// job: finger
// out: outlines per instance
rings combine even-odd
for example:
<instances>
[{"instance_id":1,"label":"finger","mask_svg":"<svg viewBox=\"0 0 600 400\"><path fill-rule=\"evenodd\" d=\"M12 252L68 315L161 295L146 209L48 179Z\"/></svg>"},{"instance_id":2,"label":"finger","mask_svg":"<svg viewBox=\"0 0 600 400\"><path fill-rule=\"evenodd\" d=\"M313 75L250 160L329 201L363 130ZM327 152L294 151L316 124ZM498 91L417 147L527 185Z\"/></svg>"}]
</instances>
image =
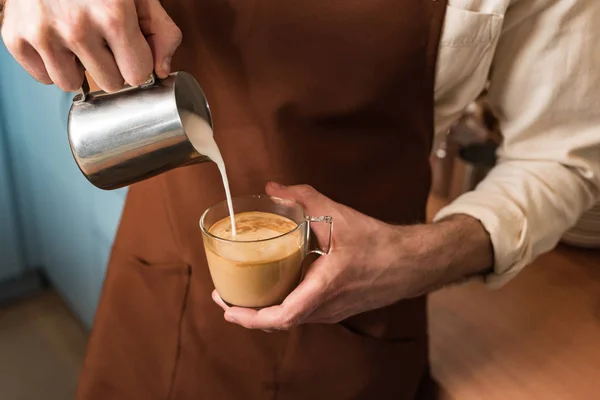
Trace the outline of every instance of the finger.
<instances>
[{"instance_id":1,"label":"finger","mask_svg":"<svg viewBox=\"0 0 600 400\"><path fill-rule=\"evenodd\" d=\"M325 199L325 197L315 190L312 186L306 185L285 186L275 182L268 182L266 188L267 194L277 197L286 198L290 198L303 205L308 202L313 202Z\"/></svg>"},{"instance_id":2,"label":"finger","mask_svg":"<svg viewBox=\"0 0 600 400\"><path fill-rule=\"evenodd\" d=\"M83 83L84 73L83 68L77 60L75 55L68 49L61 46L52 46L53 48L38 49L47 71L53 82L62 90L68 92L73 92L79 89Z\"/></svg>"},{"instance_id":3,"label":"finger","mask_svg":"<svg viewBox=\"0 0 600 400\"><path fill-rule=\"evenodd\" d=\"M303 322L312 312L320 306L326 298L325 291L327 286L325 282L316 271L320 269L326 261L320 259L315 262L314 267L310 269L305 278L300 284L284 301L281 305L262 309L257 311L255 310L236 307L233 307L226 311L225 318L230 322L236 323L249 329L276 330L288 330Z\"/></svg>"},{"instance_id":4,"label":"finger","mask_svg":"<svg viewBox=\"0 0 600 400\"><path fill-rule=\"evenodd\" d=\"M29 74L38 81L45 84L52 84L53 82L48 73L41 57L34 47L24 40L19 40L14 43L5 42L5 44L10 53Z\"/></svg>"},{"instance_id":5,"label":"finger","mask_svg":"<svg viewBox=\"0 0 600 400\"><path fill-rule=\"evenodd\" d=\"M60 32L44 24L29 32L28 41L37 52L42 60L49 77L58 87L64 91L71 92L78 90L83 82L84 73L81 65L67 43L84 43L88 36L88 32L84 28L85 20L82 16L77 22Z\"/></svg>"},{"instance_id":6,"label":"finger","mask_svg":"<svg viewBox=\"0 0 600 400\"><path fill-rule=\"evenodd\" d=\"M124 81L111 51L107 46L103 36L100 32L98 27L93 24L89 16L81 16L78 21L74 22L69 28L63 28L60 32L65 46L69 48L77 57L79 61L87 71L89 71L95 82L101 89L107 92L114 92L122 88Z\"/></svg>"},{"instance_id":7,"label":"finger","mask_svg":"<svg viewBox=\"0 0 600 400\"><path fill-rule=\"evenodd\" d=\"M158 0L139 0L137 8L138 16L141 29L151 47L153 55L154 69L158 76L164 79L171 71L171 60L175 52L181 43L182 39L182 35L181 31L169 16Z\"/></svg>"},{"instance_id":8,"label":"finger","mask_svg":"<svg viewBox=\"0 0 600 400\"><path fill-rule=\"evenodd\" d=\"M127 2L119 2L120 6L104 10L101 14L103 18L96 22L104 37L113 55L120 72L125 81L132 86L138 86L147 81L153 70L153 63L151 50L148 43L141 32L137 14L133 3Z\"/></svg>"},{"instance_id":9,"label":"finger","mask_svg":"<svg viewBox=\"0 0 600 400\"><path fill-rule=\"evenodd\" d=\"M213 290L212 294L212 298L214 302L218 305L225 311L226 311L230 308L222 299L216 290Z\"/></svg>"},{"instance_id":10,"label":"finger","mask_svg":"<svg viewBox=\"0 0 600 400\"><path fill-rule=\"evenodd\" d=\"M294 200L299 204L310 214L325 214L330 215L334 210L336 203L331 200L319 192L311 186L305 185L284 186L275 182L269 182L266 186L266 193L271 196Z\"/></svg>"},{"instance_id":11,"label":"finger","mask_svg":"<svg viewBox=\"0 0 600 400\"><path fill-rule=\"evenodd\" d=\"M109 48L105 44L99 37L95 43L89 43L88 46L77 48L76 54L80 61L99 87L103 90L109 93L115 92L121 89L124 84L124 79L121 74L113 55Z\"/></svg>"}]
</instances>

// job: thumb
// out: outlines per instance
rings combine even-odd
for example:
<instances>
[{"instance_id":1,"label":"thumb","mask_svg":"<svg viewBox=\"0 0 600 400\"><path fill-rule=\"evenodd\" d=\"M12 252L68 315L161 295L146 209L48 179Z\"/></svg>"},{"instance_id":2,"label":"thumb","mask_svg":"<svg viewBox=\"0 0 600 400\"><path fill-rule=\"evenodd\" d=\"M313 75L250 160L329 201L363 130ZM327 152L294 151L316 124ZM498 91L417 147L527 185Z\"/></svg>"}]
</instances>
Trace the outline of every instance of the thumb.
<instances>
[{"instance_id":1,"label":"thumb","mask_svg":"<svg viewBox=\"0 0 600 400\"><path fill-rule=\"evenodd\" d=\"M293 200L301 206L310 217L327 216L322 218L332 218L337 219L342 215L338 212L341 206L333 201L310 186L304 185L291 186L287 187L273 182L269 182L266 187L266 193L271 196ZM317 240L321 249L328 249L332 240L331 221L317 219L319 220L313 222L326 222L324 223L311 223L310 227Z\"/></svg>"},{"instance_id":2,"label":"thumb","mask_svg":"<svg viewBox=\"0 0 600 400\"><path fill-rule=\"evenodd\" d=\"M159 78L166 78L171 71L171 60L175 52L181 43L182 39L182 35L181 31L169 16L158 0L137 0L136 3L140 27L152 50L154 61L154 70Z\"/></svg>"},{"instance_id":3,"label":"thumb","mask_svg":"<svg viewBox=\"0 0 600 400\"><path fill-rule=\"evenodd\" d=\"M311 186L307 185L286 186L273 182L269 182L266 187L266 193L271 196L294 200L303 207L306 211L310 213L312 208L318 207L322 209L328 206L330 201L329 199L320 193Z\"/></svg>"}]
</instances>

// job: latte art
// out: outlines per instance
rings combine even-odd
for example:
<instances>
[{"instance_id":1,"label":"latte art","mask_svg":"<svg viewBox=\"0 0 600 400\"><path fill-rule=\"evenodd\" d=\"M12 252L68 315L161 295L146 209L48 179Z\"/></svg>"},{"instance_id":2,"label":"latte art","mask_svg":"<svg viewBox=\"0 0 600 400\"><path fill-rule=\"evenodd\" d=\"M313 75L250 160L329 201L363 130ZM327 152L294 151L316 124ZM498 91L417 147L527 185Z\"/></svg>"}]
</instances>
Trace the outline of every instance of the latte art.
<instances>
[{"instance_id":1,"label":"latte art","mask_svg":"<svg viewBox=\"0 0 600 400\"><path fill-rule=\"evenodd\" d=\"M230 219L223 219L212 226L209 231L214 235L220 238L239 241L253 241L270 239L276 237L294 230L298 226L295 222L285 217L270 213L256 211L252 212L247 212L236 214L235 217L237 231L234 236L232 232Z\"/></svg>"}]
</instances>

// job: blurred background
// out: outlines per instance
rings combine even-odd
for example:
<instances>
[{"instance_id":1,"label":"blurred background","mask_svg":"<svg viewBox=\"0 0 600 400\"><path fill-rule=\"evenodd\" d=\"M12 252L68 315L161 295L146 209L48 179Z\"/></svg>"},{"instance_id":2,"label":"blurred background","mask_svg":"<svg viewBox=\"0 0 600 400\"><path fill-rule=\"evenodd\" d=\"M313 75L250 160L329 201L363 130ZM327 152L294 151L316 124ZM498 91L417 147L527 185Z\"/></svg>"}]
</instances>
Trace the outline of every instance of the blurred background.
<instances>
[{"instance_id":1,"label":"blurred background","mask_svg":"<svg viewBox=\"0 0 600 400\"><path fill-rule=\"evenodd\" d=\"M72 399L85 345L86 333L92 322L101 289L106 263L124 202L125 190L107 192L96 189L81 174L70 152L66 131L67 117L73 95L62 92L53 86L44 86L33 80L12 58L0 42L0 400ZM50 282L52 289L43 290Z\"/></svg>"},{"instance_id":2,"label":"blurred background","mask_svg":"<svg viewBox=\"0 0 600 400\"><path fill-rule=\"evenodd\" d=\"M99 298L107 261L127 190L101 191L89 184L80 172L70 153L66 130L67 115L73 95L37 83L21 69L0 43L0 400L63 400L73 398L89 332ZM447 399L496 399L509 400L532 399L594 399L600 387L600 254L600 210L596 208L588 213L565 237L564 244L535 262L506 287L492 293L477 281L444 289L434 294L430 302L431 355L435 375L443 387ZM464 116L450 131L436 137L431 159L434 179L429 208L430 215L463 192L472 189L495 163L494 151L502 139L493 117L486 108L485 93L466 110Z\"/></svg>"}]
</instances>

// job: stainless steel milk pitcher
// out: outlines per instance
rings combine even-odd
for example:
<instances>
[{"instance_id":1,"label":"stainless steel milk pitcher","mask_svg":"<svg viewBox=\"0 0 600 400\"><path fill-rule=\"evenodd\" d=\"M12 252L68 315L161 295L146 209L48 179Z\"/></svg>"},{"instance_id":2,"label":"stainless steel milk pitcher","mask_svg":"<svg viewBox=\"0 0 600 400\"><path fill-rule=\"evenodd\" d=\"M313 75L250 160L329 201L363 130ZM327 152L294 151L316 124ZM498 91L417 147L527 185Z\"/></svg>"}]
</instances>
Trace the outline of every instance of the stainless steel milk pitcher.
<instances>
[{"instance_id":1,"label":"stainless steel milk pitcher","mask_svg":"<svg viewBox=\"0 0 600 400\"><path fill-rule=\"evenodd\" d=\"M126 87L112 95L101 91L90 93L87 80L85 80L80 92L75 96L69 113L68 126L69 141L74 158L82 172L92 184L99 188L108 190L123 187L181 166L209 161L207 157L198 153L189 142L183 127L179 112L181 109L193 112L203 118L212 126L209 106L202 90L194 78L187 72L175 72L165 79L157 79L153 76L141 87Z\"/></svg>"}]
</instances>

